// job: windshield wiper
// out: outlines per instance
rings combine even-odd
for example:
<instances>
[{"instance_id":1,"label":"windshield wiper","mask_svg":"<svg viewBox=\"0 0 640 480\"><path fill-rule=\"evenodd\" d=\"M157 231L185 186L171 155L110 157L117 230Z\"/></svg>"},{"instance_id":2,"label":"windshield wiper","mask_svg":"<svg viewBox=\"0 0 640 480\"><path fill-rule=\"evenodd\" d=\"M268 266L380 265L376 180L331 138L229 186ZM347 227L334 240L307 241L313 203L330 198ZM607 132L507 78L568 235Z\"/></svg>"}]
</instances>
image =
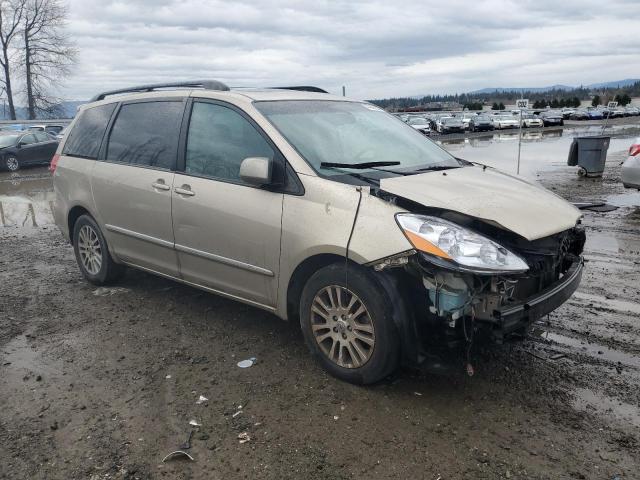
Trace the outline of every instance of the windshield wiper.
<instances>
[{"instance_id":1,"label":"windshield wiper","mask_svg":"<svg viewBox=\"0 0 640 480\"><path fill-rule=\"evenodd\" d=\"M379 186L379 181L365 176L355 172L347 172L343 171L338 167L334 167L325 162L324 161L321 165L327 168L339 171L344 174L358 179L375 186Z\"/></svg>"},{"instance_id":2,"label":"windshield wiper","mask_svg":"<svg viewBox=\"0 0 640 480\"><path fill-rule=\"evenodd\" d=\"M364 169L369 169L375 167L391 166L400 165L400 162L396 161L378 161L374 162L366 162L350 164L348 163L320 162L320 167L331 168Z\"/></svg>"},{"instance_id":3,"label":"windshield wiper","mask_svg":"<svg viewBox=\"0 0 640 480\"><path fill-rule=\"evenodd\" d=\"M437 171L453 169L462 168L461 166L447 166L441 165L437 166L438 165L434 166L424 167L422 168L414 170L420 172L425 171Z\"/></svg>"}]
</instances>

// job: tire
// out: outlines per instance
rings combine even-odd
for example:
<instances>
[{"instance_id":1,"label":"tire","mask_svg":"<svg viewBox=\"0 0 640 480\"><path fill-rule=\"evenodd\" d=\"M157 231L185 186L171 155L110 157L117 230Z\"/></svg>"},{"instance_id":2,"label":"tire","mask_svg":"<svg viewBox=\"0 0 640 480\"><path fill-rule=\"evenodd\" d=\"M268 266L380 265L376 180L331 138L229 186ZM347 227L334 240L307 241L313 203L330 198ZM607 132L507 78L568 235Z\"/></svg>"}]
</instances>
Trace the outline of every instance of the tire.
<instances>
[{"instance_id":1,"label":"tire","mask_svg":"<svg viewBox=\"0 0 640 480\"><path fill-rule=\"evenodd\" d=\"M370 273L358 266L348 266L348 290L345 281L345 264L333 264L319 270L309 278L302 292L300 300L300 316L301 328L307 345L324 369L334 376L350 383L359 384L369 384L377 382L390 374L397 368L399 360L399 338L392 316L391 304L384 290L372 277ZM340 291L341 301L337 300Z\"/></svg>"},{"instance_id":2,"label":"tire","mask_svg":"<svg viewBox=\"0 0 640 480\"><path fill-rule=\"evenodd\" d=\"M12 172L18 171L20 168L20 163L18 159L18 158L13 155L7 155L4 159L4 165L6 169Z\"/></svg>"},{"instance_id":3,"label":"tire","mask_svg":"<svg viewBox=\"0 0 640 480\"><path fill-rule=\"evenodd\" d=\"M99 227L93 218L88 215L81 215L74 224L73 233L73 243L74 251L79 268L86 280L95 285L103 285L111 283L121 277L124 271L124 267L114 262L109 252L107 243Z\"/></svg>"}]
</instances>

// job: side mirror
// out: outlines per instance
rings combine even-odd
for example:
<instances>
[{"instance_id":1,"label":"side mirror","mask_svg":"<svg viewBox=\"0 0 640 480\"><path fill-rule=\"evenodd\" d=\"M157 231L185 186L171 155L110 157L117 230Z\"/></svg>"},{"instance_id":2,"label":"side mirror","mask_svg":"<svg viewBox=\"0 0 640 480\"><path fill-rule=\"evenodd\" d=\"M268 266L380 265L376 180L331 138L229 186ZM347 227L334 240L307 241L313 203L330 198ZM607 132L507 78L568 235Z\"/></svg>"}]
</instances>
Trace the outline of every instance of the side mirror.
<instances>
[{"instance_id":1,"label":"side mirror","mask_svg":"<svg viewBox=\"0 0 640 480\"><path fill-rule=\"evenodd\" d=\"M270 184L272 180L272 172L273 162L271 159L264 157L248 157L241 162L239 174L241 179L250 184L261 186Z\"/></svg>"}]
</instances>

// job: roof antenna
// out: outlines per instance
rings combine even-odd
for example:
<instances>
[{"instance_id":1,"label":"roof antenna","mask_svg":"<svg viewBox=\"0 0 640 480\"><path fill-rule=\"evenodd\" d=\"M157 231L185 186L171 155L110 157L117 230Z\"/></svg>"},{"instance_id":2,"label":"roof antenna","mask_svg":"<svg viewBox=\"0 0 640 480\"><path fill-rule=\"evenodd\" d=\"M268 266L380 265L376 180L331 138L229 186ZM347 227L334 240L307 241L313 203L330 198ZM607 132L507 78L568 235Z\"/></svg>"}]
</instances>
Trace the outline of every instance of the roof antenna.
<instances>
[{"instance_id":1,"label":"roof antenna","mask_svg":"<svg viewBox=\"0 0 640 480\"><path fill-rule=\"evenodd\" d=\"M356 190L359 194L359 196L354 218L348 240L346 248L345 261L345 287L348 291L348 273L349 257L349 253L350 245L354 231L356 222L358 217L362 199L362 187L357 185Z\"/></svg>"}]
</instances>

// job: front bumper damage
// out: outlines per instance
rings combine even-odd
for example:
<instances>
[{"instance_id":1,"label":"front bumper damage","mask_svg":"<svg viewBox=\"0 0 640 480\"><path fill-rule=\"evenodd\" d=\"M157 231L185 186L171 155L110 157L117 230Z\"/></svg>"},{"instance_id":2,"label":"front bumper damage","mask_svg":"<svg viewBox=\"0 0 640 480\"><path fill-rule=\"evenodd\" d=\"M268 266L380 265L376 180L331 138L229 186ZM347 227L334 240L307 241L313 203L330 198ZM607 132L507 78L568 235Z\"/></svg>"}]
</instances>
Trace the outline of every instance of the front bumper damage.
<instances>
[{"instance_id":1,"label":"front bumper damage","mask_svg":"<svg viewBox=\"0 0 640 480\"><path fill-rule=\"evenodd\" d=\"M584 230L577 228L533 242L523 242L509 247L521 254L530 266L529 272L515 274L483 274L452 269L421 252L409 251L370 265L379 273L394 305L396 320L403 346L403 360L406 365L419 365L435 354L441 357L471 344L487 342L502 343L516 337L521 338L534 322L556 309L569 299L580 285L585 261L581 255L584 245Z\"/></svg>"},{"instance_id":2,"label":"front bumper damage","mask_svg":"<svg viewBox=\"0 0 640 480\"><path fill-rule=\"evenodd\" d=\"M577 289L581 281L584 264L582 257L577 257L563 277L553 284L542 291L522 301L495 309L493 313L494 319L488 322L493 325L493 338L502 341L505 336L528 327L531 323L556 309L569 299Z\"/></svg>"}]
</instances>

